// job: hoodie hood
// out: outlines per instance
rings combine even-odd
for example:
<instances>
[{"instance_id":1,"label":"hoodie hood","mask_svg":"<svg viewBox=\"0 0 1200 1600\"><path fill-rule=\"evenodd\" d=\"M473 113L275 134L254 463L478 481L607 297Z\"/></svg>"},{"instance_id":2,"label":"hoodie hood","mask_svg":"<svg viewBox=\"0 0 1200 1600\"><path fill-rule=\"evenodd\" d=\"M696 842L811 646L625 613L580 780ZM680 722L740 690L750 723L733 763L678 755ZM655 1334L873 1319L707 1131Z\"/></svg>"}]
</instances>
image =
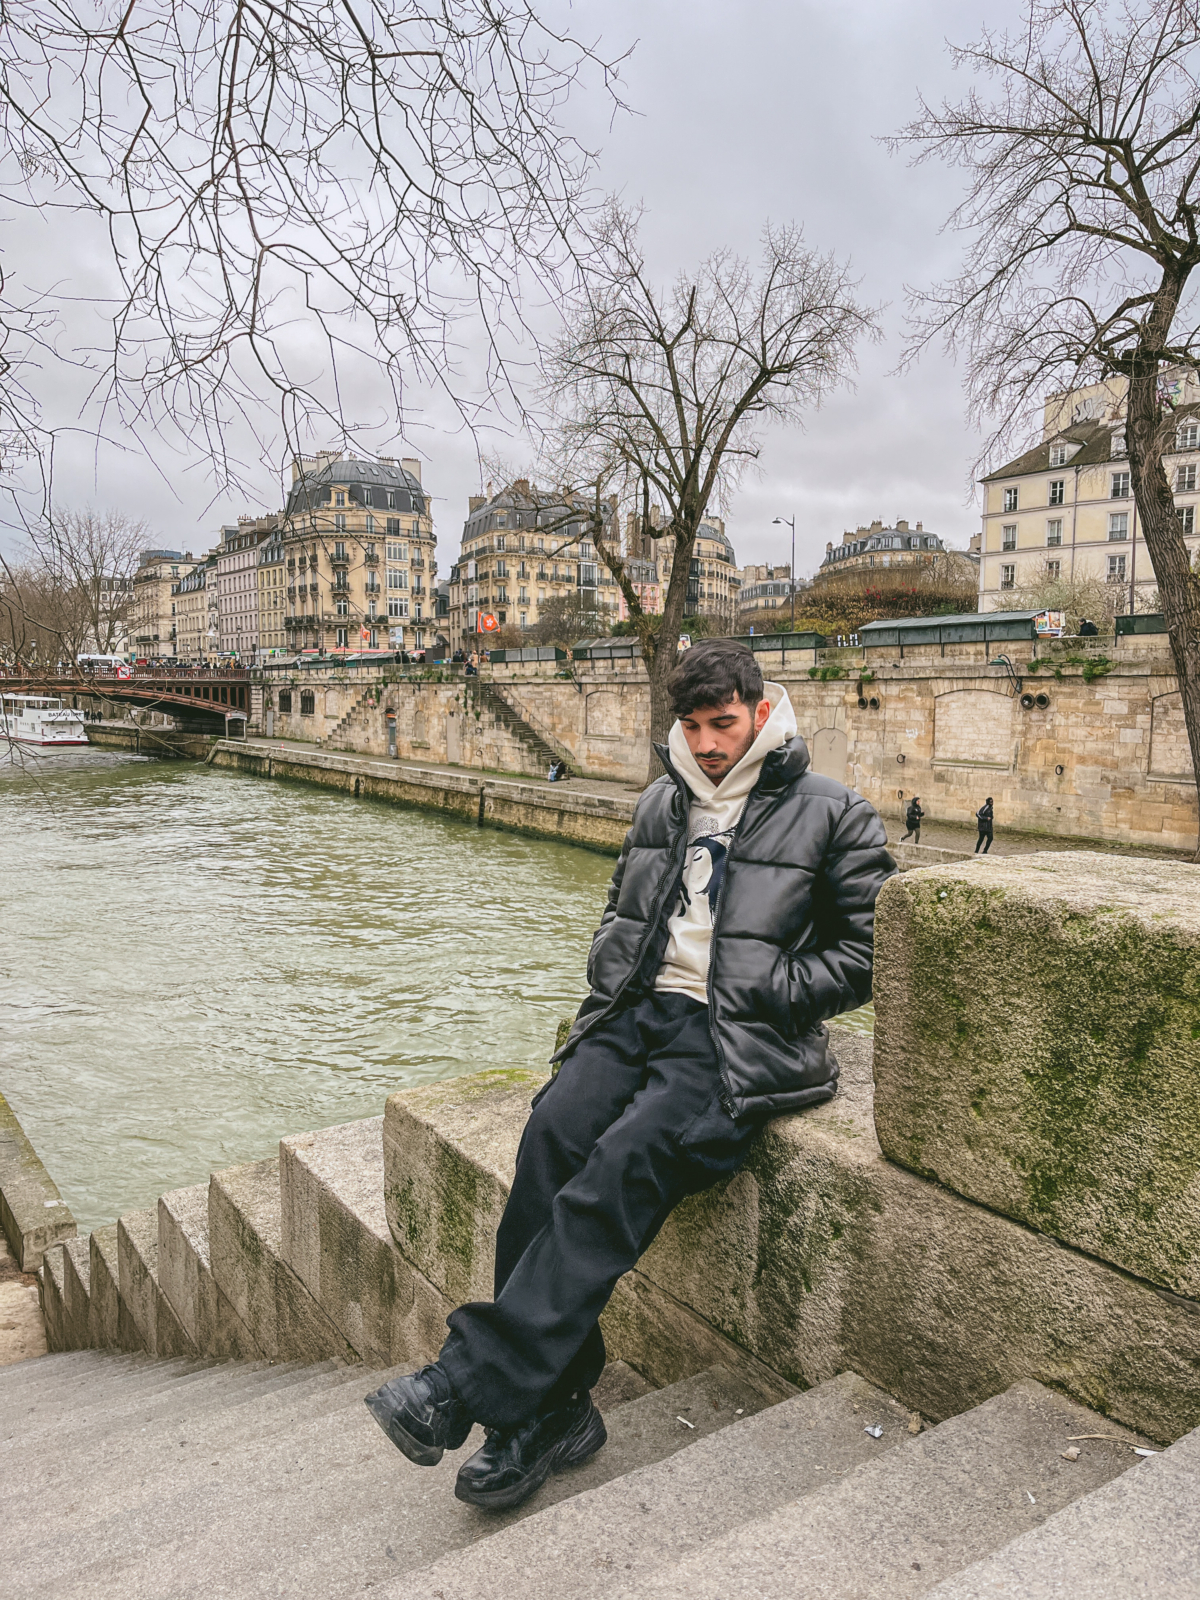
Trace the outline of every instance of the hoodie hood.
<instances>
[{"instance_id":1,"label":"hoodie hood","mask_svg":"<svg viewBox=\"0 0 1200 1600\"><path fill-rule=\"evenodd\" d=\"M764 695L773 709L750 749L717 785L700 768L691 751L680 723L676 721L669 732L668 747L675 768L691 790L694 800L705 806L716 805L723 808L731 801L744 799L755 786L765 758L797 734L797 724L794 711L785 687L777 683L764 682Z\"/></svg>"}]
</instances>

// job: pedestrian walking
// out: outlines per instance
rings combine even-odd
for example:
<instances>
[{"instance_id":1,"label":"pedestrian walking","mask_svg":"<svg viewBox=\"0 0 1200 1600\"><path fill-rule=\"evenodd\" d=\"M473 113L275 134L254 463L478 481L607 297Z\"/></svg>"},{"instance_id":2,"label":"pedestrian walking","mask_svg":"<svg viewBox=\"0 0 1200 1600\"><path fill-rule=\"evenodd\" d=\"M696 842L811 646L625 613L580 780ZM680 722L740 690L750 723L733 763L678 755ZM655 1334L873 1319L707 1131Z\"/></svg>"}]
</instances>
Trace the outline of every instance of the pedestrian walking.
<instances>
[{"instance_id":1,"label":"pedestrian walking","mask_svg":"<svg viewBox=\"0 0 1200 1600\"><path fill-rule=\"evenodd\" d=\"M975 849L976 853L988 853L994 836L994 814L993 797L988 797L983 805L976 813L978 825L978 837Z\"/></svg>"},{"instance_id":2,"label":"pedestrian walking","mask_svg":"<svg viewBox=\"0 0 1200 1600\"><path fill-rule=\"evenodd\" d=\"M640 796L589 954L590 992L555 1059L560 1069L535 1097L496 1242L494 1300L462 1305L448 1317L450 1333L436 1361L373 1392L366 1403L393 1443L417 1466L434 1466L480 1422L489 1431L483 1446L459 1468L454 1492L461 1501L491 1511L519 1505L553 1473L585 1461L604 1445L607 1431L590 1395L607 1359L598 1320L619 1278L633 1267L679 1201L740 1170L767 1118L831 1099L838 1073L823 1020L870 997L875 898L895 868L880 818L865 798L813 770L785 689L763 679L754 654L732 639L713 639L682 653L669 681L675 718L667 744L654 747L665 771Z\"/></svg>"},{"instance_id":3,"label":"pedestrian walking","mask_svg":"<svg viewBox=\"0 0 1200 1600\"><path fill-rule=\"evenodd\" d=\"M907 806L905 819L907 832L902 836L901 842L905 842L912 835L915 843L919 845L920 841L921 823L924 813L919 801L919 797L914 795Z\"/></svg>"}]
</instances>

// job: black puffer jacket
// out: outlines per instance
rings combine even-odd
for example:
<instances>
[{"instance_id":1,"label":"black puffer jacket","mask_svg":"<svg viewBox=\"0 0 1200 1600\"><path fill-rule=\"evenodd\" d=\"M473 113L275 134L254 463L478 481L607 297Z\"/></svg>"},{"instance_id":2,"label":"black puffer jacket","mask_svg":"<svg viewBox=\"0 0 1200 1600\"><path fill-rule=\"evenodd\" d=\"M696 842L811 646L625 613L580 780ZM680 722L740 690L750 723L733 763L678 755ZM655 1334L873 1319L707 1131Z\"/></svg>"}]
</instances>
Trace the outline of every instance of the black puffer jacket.
<instances>
[{"instance_id":1,"label":"black puffer jacket","mask_svg":"<svg viewBox=\"0 0 1200 1600\"><path fill-rule=\"evenodd\" d=\"M767 756L758 782L749 796L731 847L714 918L708 980L709 1020L731 1115L778 1114L826 1100L835 1093L837 1069L822 1022L870 998L875 900L884 881L896 871L882 822L870 804L845 786L810 772L807 745L798 736ZM668 772L643 792L620 856L588 963L589 994L557 1059L566 1058L582 1036L621 1003L628 1004L651 990L667 944L667 921L677 901L685 857L691 793L663 746L655 747Z\"/></svg>"}]
</instances>

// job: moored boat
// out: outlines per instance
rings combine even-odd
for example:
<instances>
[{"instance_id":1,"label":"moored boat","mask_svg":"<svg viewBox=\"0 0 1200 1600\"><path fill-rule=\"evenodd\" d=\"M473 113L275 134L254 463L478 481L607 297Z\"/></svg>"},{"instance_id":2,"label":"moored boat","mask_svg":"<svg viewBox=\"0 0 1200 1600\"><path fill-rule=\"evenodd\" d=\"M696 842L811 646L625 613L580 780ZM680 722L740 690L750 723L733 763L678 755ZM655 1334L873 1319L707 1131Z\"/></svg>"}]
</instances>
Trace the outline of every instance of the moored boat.
<instances>
[{"instance_id":1,"label":"moored boat","mask_svg":"<svg viewBox=\"0 0 1200 1600\"><path fill-rule=\"evenodd\" d=\"M87 745L84 715L76 710L64 707L61 701L44 695L5 694L0 700L0 740L42 746Z\"/></svg>"}]
</instances>

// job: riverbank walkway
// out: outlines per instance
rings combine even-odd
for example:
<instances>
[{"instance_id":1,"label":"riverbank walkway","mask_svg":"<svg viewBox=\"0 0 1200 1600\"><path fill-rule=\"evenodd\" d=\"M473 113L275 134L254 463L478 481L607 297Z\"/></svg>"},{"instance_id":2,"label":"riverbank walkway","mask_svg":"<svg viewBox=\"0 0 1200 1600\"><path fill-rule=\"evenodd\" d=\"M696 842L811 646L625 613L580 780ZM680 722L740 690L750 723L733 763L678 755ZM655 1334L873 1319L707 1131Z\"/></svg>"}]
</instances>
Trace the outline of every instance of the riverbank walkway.
<instances>
[{"instance_id":1,"label":"riverbank walkway","mask_svg":"<svg viewBox=\"0 0 1200 1600\"><path fill-rule=\"evenodd\" d=\"M433 762L333 751L311 742L253 736L237 743L249 749L280 755L335 756L352 771L359 762L363 772L380 770L381 765L398 774L433 776L517 785L545 797L543 802L569 800L573 795L629 805L630 813L642 789L629 783L580 776L553 785L544 777ZM1192 853L1160 846L1144 846L1113 841L1007 829L999 818L990 854L994 856L1024 855L1040 851L1102 851L1120 855L1191 861ZM904 866L920 865L920 858L928 849L930 862L974 854L977 832L973 826L928 817L922 826L920 847L903 846ZM884 818L890 847L898 848L905 827L899 818Z\"/></svg>"}]
</instances>

